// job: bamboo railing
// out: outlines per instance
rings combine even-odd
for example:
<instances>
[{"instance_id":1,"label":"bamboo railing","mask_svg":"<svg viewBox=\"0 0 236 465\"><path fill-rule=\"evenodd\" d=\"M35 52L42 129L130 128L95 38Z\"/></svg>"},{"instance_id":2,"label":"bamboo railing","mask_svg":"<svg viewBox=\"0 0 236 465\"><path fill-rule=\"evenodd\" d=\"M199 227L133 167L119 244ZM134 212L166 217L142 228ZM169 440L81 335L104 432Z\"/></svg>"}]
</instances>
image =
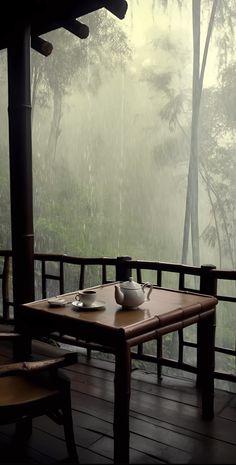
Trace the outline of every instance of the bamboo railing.
<instances>
[{"instance_id":1,"label":"bamboo railing","mask_svg":"<svg viewBox=\"0 0 236 465\"><path fill-rule=\"evenodd\" d=\"M230 343L217 341L224 338L216 338L215 355L221 358L220 369L216 363L215 379L231 382L236 382L236 374L235 370L236 358L235 337L231 335L236 334L236 311L232 307L236 301L236 270L221 270L212 265L204 265L200 267L165 262L133 260L129 257L80 257L56 254L35 254L34 256L35 270L35 293L37 299L44 298L99 284L103 284L118 280L126 280L130 275L140 283L148 281L157 286L214 295L219 299L216 315L220 314L223 321L230 318ZM197 353L197 325L195 325L194 333L189 334L188 328L179 331L170 335L158 337L155 350L144 344L138 346L132 353L133 359L157 364L158 379L162 374L162 367L167 367L192 373L197 373L196 365L193 356L189 357L185 352ZM14 305L12 297L11 250L0 250L0 257L1 263L0 278L2 282L2 305L0 309L0 323L9 324L14 323ZM59 342L85 347L89 358L92 350L98 350L102 352L110 352L108 347L94 345L88 342L69 337L65 334L56 334L52 336ZM170 347L174 348L175 358L170 351ZM218 320L216 316L216 332ZM230 312L226 307L230 305ZM223 305L222 310L218 307ZM230 317L226 316L229 311Z\"/></svg>"}]
</instances>

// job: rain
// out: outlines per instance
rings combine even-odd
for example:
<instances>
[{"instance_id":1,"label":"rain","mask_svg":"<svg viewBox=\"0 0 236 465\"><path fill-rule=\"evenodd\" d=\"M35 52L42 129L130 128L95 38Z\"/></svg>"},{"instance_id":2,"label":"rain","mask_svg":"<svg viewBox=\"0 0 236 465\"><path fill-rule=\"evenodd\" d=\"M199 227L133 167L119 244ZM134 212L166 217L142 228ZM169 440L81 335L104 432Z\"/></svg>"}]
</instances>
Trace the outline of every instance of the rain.
<instances>
[{"instance_id":1,"label":"rain","mask_svg":"<svg viewBox=\"0 0 236 465\"><path fill-rule=\"evenodd\" d=\"M202 2L200 51L198 77L200 82L194 83L193 27L191 2L161 2L150 0L131 0L125 20L119 21L107 11L99 11L83 18L83 22L89 26L90 36L82 41L61 28L43 37L53 44L53 53L45 58L32 51L31 64L32 91L33 181L35 252L66 254L78 256L104 256L113 257L127 255L135 259L163 261L196 265L211 263L222 268L236 268L235 224L236 201L235 180L235 78L236 74L235 41L233 30L236 7L233 1L227 2L233 13L229 19L226 11L218 9L212 13L212 2ZM1 50L1 126L0 189L1 209L0 233L1 249L11 248L7 98L7 63L6 50ZM229 344L234 344L233 336L227 327ZM199 94L192 93L194 84ZM224 339L221 332L218 339Z\"/></svg>"}]
</instances>

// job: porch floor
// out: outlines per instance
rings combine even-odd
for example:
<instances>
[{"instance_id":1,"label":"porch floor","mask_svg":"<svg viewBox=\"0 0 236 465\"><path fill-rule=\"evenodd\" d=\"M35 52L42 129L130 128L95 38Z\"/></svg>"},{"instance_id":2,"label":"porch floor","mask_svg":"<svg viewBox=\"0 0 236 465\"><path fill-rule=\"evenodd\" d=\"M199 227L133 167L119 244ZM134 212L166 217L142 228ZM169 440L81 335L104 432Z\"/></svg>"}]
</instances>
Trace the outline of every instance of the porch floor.
<instances>
[{"instance_id":1,"label":"porch floor","mask_svg":"<svg viewBox=\"0 0 236 465\"><path fill-rule=\"evenodd\" d=\"M215 389L215 418L209 422L201 420L200 399L197 394L194 381L184 378L164 376L162 382L157 385L156 374L134 369L132 373L132 390L130 406L130 463L135 464L168 463L219 464L236 464L236 395L219 389ZM72 402L75 437L81 464L113 463L113 391L114 363L93 358L88 362L84 354L79 354L79 363L70 367L65 370L71 379L72 387ZM23 450L19 450L14 442L14 425L0 426L0 463L33 463L46 464L66 462L66 450L63 429L46 417L42 417L33 421L33 435Z\"/></svg>"}]
</instances>

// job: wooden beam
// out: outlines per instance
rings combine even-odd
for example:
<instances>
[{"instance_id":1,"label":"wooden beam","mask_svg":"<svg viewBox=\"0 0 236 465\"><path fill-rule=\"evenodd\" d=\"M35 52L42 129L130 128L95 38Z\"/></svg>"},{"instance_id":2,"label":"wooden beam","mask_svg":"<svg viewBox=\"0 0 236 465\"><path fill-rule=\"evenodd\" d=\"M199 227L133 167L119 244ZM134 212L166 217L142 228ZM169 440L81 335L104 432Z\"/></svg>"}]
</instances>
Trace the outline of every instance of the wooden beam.
<instances>
[{"instance_id":1,"label":"wooden beam","mask_svg":"<svg viewBox=\"0 0 236 465\"><path fill-rule=\"evenodd\" d=\"M77 20L73 19L75 20L68 20L67 22L63 23L63 27L81 39L86 39L89 35L89 27L86 25Z\"/></svg>"},{"instance_id":2,"label":"wooden beam","mask_svg":"<svg viewBox=\"0 0 236 465\"><path fill-rule=\"evenodd\" d=\"M53 45L49 42L39 37L35 36L31 36L31 46L33 49L41 54L46 57L50 55L51 54L53 49Z\"/></svg>"},{"instance_id":3,"label":"wooden beam","mask_svg":"<svg viewBox=\"0 0 236 465\"><path fill-rule=\"evenodd\" d=\"M124 19L128 6L127 2L126 1L114 0L112 1L106 0L104 4L104 7L117 17L120 19Z\"/></svg>"}]
</instances>

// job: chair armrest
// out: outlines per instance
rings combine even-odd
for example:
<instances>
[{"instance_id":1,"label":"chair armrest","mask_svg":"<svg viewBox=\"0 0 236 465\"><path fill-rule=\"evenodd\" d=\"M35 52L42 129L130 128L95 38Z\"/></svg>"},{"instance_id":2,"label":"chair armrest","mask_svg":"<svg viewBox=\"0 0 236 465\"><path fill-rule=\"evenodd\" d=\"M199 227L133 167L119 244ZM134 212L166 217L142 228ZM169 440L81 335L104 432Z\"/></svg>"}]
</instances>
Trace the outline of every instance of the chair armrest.
<instances>
[{"instance_id":1,"label":"chair armrest","mask_svg":"<svg viewBox=\"0 0 236 465\"><path fill-rule=\"evenodd\" d=\"M5 341L8 340L20 339L22 336L21 334L13 332L0 332L0 341L3 340Z\"/></svg>"},{"instance_id":2,"label":"chair armrest","mask_svg":"<svg viewBox=\"0 0 236 465\"><path fill-rule=\"evenodd\" d=\"M77 362L77 353L70 353L74 356L67 356L67 354L61 357L55 359L51 359L36 361L29 361L19 362L4 364L0 366L0 377L24 374L32 374L47 370L61 368Z\"/></svg>"}]
</instances>

